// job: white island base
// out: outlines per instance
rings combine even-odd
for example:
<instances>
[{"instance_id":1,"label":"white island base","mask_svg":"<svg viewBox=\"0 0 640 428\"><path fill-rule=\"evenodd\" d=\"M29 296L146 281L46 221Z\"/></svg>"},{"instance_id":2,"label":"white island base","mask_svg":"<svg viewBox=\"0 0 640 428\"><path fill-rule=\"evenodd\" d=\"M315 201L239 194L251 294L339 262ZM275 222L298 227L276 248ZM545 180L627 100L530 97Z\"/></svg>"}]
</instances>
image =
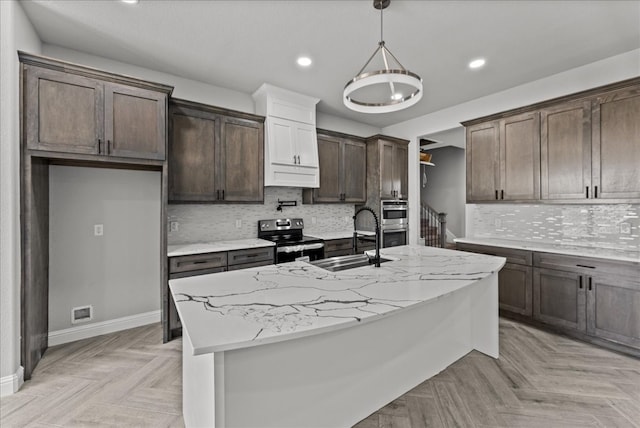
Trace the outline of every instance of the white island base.
<instances>
[{"instance_id":1,"label":"white island base","mask_svg":"<svg viewBox=\"0 0 640 428\"><path fill-rule=\"evenodd\" d=\"M183 336L183 408L186 427L349 427L439 372L474 349L494 358L498 358L498 276L495 272L471 284L423 303L372 321L314 335L239 349L196 355L188 334Z\"/></svg>"}]
</instances>

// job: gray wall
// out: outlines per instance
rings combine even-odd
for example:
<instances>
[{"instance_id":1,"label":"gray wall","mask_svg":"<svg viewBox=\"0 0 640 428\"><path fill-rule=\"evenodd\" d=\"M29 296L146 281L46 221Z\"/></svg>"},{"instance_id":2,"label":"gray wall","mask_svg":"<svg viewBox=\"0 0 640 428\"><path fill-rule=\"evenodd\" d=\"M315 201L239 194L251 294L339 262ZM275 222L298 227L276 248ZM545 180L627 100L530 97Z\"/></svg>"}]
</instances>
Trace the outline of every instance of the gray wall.
<instances>
[{"instance_id":1,"label":"gray wall","mask_svg":"<svg viewBox=\"0 0 640 428\"><path fill-rule=\"evenodd\" d=\"M49 300L49 331L55 331L71 327L71 309L78 306L94 305L94 319L82 325L153 311L160 309L160 204L161 172L119 170L62 166L50 166L50 259ZM104 236L94 236L94 224L104 224Z\"/></svg>"},{"instance_id":2,"label":"gray wall","mask_svg":"<svg viewBox=\"0 0 640 428\"><path fill-rule=\"evenodd\" d=\"M447 229L457 237L465 237L465 151L458 147L445 147L428 151L432 156L432 162L435 166L420 166L420 187L421 201L426 203L439 212L447 212ZM427 177L426 186L424 186L424 176L425 172Z\"/></svg>"},{"instance_id":3,"label":"gray wall","mask_svg":"<svg viewBox=\"0 0 640 428\"><path fill-rule=\"evenodd\" d=\"M38 36L19 3L13 0L0 0L0 7L0 235L0 380L3 380L1 394L14 392L13 376L19 377L20 355L20 264L19 183L19 140L20 136L19 117L19 65L16 50L23 50L38 54L42 48ZM5 379L9 382L5 391Z\"/></svg>"}]
</instances>

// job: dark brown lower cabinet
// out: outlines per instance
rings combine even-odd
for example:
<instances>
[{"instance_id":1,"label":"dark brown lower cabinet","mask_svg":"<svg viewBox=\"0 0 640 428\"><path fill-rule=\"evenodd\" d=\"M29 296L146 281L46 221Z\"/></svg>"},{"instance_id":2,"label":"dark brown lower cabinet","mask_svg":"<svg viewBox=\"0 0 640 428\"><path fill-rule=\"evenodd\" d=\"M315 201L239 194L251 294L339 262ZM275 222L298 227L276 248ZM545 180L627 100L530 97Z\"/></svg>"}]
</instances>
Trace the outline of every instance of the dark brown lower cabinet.
<instances>
[{"instance_id":1,"label":"dark brown lower cabinet","mask_svg":"<svg viewBox=\"0 0 640 428\"><path fill-rule=\"evenodd\" d=\"M526 316L532 316L533 312L532 279L532 267L511 263L507 263L499 273L499 309L512 312Z\"/></svg>"},{"instance_id":2,"label":"dark brown lower cabinet","mask_svg":"<svg viewBox=\"0 0 640 428\"><path fill-rule=\"evenodd\" d=\"M566 329L573 330L601 339L640 349L640 282L622 276L610 275L590 275L575 271L534 268L534 319Z\"/></svg>"}]
</instances>

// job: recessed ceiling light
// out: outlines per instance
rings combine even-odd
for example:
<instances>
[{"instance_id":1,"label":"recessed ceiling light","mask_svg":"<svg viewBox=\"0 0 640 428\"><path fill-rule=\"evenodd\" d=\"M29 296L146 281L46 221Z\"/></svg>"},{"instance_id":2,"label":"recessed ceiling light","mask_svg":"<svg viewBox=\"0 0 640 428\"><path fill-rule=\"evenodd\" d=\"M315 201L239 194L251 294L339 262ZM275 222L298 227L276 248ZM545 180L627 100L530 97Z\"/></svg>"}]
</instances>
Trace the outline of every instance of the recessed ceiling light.
<instances>
[{"instance_id":1,"label":"recessed ceiling light","mask_svg":"<svg viewBox=\"0 0 640 428\"><path fill-rule=\"evenodd\" d=\"M399 100L403 98L403 95L400 93L394 93L391 97L391 99L395 101L395 100Z\"/></svg>"},{"instance_id":2,"label":"recessed ceiling light","mask_svg":"<svg viewBox=\"0 0 640 428\"><path fill-rule=\"evenodd\" d=\"M304 56L297 58L297 64L303 67L307 67L311 65L312 64L312 60L308 57Z\"/></svg>"},{"instance_id":3,"label":"recessed ceiling light","mask_svg":"<svg viewBox=\"0 0 640 428\"><path fill-rule=\"evenodd\" d=\"M136 4L140 1L138 0L120 0L124 3L129 4Z\"/></svg>"},{"instance_id":4,"label":"recessed ceiling light","mask_svg":"<svg viewBox=\"0 0 640 428\"><path fill-rule=\"evenodd\" d=\"M485 59L479 58L481 59L477 59L470 62L468 66L473 69L479 68L485 65L486 62Z\"/></svg>"}]
</instances>

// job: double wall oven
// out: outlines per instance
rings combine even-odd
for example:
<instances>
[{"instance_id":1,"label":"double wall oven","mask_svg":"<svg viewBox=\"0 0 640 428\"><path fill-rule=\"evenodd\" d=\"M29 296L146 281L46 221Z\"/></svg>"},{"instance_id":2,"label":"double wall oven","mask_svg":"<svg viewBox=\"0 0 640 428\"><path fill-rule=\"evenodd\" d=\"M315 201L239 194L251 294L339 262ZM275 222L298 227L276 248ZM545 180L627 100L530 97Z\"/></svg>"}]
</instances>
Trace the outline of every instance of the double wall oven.
<instances>
[{"instance_id":1,"label":"double wall oven","mask_svg":"<svg viewBox=\"0 0 640 428\"><path fill-rule=\"evenodd\" d=\"M301 259L307 261L312 261L324 258L324 241L321 239L309 237L303 235L304 223L302 218L284 218L280 219L259 220L258 225L258 238L273 241L276 245L276 263L283 263Z\"/></svg>"},{"instance_id":2,"label":"double wall oven","mask_svg":"<svg viewBox=\"0 0 640 428\"><path fill-rule=\"evenodd\" d=\"M380 214L382 239L381 246L384 248L403 245L406 245L407 241L408 219L408 202L405 200L382 200Z\"/></svg>"}]
</instances>

